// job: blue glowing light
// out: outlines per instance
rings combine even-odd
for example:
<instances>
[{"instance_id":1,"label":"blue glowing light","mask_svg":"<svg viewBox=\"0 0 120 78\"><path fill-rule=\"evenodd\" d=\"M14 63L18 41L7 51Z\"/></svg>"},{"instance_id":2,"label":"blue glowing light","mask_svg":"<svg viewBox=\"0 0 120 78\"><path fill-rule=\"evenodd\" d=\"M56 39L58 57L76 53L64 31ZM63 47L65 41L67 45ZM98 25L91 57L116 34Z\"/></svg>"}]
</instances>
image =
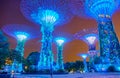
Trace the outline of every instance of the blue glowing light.
<instances>
[{"instance_id":1,"label":"blue glowing light","mask_svg":"<svg viewBox=\"0 0 120 78\"><path fill-rule=\"evenodd\" d=\"M110 65L111 64L95 64L95 69L100 72L101 71L107 71L107 70Z\"/></svg>"},{"instance_id":2,"label":"blue glowing light","mask_svg":"<svg viewBox=\"0 0 120 78\"><path fill-rule=\"evenodd\" d=\"M24 32L16 32L15 34L18 39L22 41L22 40L26 40L29 35L28 33Z\"/></svg>"},{"instance_id":3,"label":"blue glowing light","mask_svg":"<svg viewBox=\"0 0 120 78\"><path fill-rule=\"evenodd\" d=\"M118 68L117 66L117 70L120 71L120 65Z\"/></svg>"},{"instance_id":4,"label":"blue glowing light","mask_svg":"<svg viewBox=\"0 0 120 78\"><path fill-rule=\"evenodd\" d=\"M95 34L88 34L83 37L87 40L87 42L90 44L94 44L97 38Z\"/></svg>"},{"instance_id":5,"label":"blue glowing light","mask_svg":"<svg viewBox=\"0 0 120 78\"><path fill-rule=\"evenodd\" d=\"M62 45L65 41L65 39L63 38L56 38L56 43L57 41L58 45Z\"/></svg>"},{"instance_id":6,"label":"blue glowing light","mask_svg":"<svg viewBox=\"0 0 120 78\"><path fill-rule=\"evenodd\" d=\"M101 17L105 17L110 18L118 6L120 4L116 2L118 1L116 0L117 1L113 0L87 0L86 3L86 8L90 9L87 11L90 11L86 13L91 13L89 14L96 18Z\"/></svg>"},{"instance_id":7,"label":"blue glowing light","mask_svg":"<svg viewBox=\"0 0 120 78\"><path fill-rule=\"evenodd\" d=\"M81 57L84 59L86 59L88 55L89 54L81 54Z\"/></svg>"},{"instance_id":8,"label":"blue glowing light","mask_svg":"<svg viewBox=\"0 0 120 78\"><path fill-rule=\"evenodd\" d=\"M35 13L31 14L32 19L39 23L47 25L53 25L59 18L59 14L53 10L47 10L49 9L45 10L38 9L38 13Z\"/></svg>"},{"instance_id":9,"label":"blue glowing light","mask_svg":"<svg viewBox=\"0 0 120 78\"><path fill-rule=\"evenodd\" d=\"M114 64L113 66L115 67L116 71L120 71L120 67L119 64Z\"/></svg>"},{"instance_id":10,"label":"blue glowing light","mask_svg":"<svg viewBox=\"0 0 120 78\"><path fill-rule=\"evenodd\" d=\"M68 1L66 0L28 0L30 1L26 0L21 0L21 2L20 7L21 11L26 18L31 21L38 24L46 25L46 23L48 24L50 23L56 25L56 26L64 24L70 21L71 18L72 20L73 15L70 10L68 6ZM50 20L46 20L46 18L48 19ZM42 20L43 18L44 20L44 21Z\"/></svg>"}]
</instances>

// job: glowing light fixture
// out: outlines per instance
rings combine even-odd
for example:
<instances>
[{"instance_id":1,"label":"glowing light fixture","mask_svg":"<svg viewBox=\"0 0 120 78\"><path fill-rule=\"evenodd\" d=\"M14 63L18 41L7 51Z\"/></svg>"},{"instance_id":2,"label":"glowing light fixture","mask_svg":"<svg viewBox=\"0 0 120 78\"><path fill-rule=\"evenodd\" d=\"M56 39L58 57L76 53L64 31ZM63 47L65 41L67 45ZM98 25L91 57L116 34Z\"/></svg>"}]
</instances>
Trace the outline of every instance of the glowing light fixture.
<instances>
[{"instance_id":1,"label":"glowing light fixture","mask_svg":"<svg viewBox=\"0 0 120 78\"><path fill-rule=\"evenodd\" d=\"M59 14L56 12L52 10L47 10L49 9L45 10L42 10L42 12L40 8L38 11L38 14L34 13L31 14L31 17L35 20L37 20L35 21L43 24L49 24L47 25L52 24L53 25L56 21L57 23L57 21L59 18Z\"/></svg>"},{"instance_id":2,"label":"glowing light fixture","mask_svg":"<svg viewBox=\"0 0 120 78\"><path fill-rule=\"evenodd\" d=\"M42 16L41 20L47 23L48 23L52 24L56 22L59 17L58 13L54 12L56 11L48 10L43 10L42 13L43 16Z\"/></svg>"},{"instance_id":3,"label":"glowing light fixture","mask_svg":"<svg viewBox=\"0 0 120 78\"><path fill-rule=\"evenodd\" d=\"M95 44L96 38L97 40L97 35L95 34L88 34L84 36L84 37L89 44Z\"/></svg>"},{"instance_id":4,"label":"glowing light fixture","mask_svg":"<svg viewBox=\"0 0 120 78\"><path fill-rule=\"evenodd\" d=\"M90 37L86 37L86 39L89 43L90 44L94 44L96 39L96 37L94 36L88 36Z\"/></svg>"},{"instance_id":5,"label":"glowing light fixture","mask_svg":"<svg viewBox=\"0 0 120 78\"><path fill-rule=\"evenodd\" d=\"M16 32L15 34L20 41L27 39L27 37L30 35L25 32Z\"/></svg>"},{"instance_id":6,"label":"glowing light fixture","mask_svg":"<svg viewBox=\"0 0 120 78\"><path fill-rule=\"evenodd\" d=\"M61 45L66 41L62 38L57 38L56 41L58 44L59 45Z\"/></svg>"},{"instance_id":7,"label":"glowing light fixture","mask_svg":"<svg viewBox=\"0 0 120 78\"><path fill-rule=\"evenodd\" d=\"M89 54L81 54L81 57L84 59L86 59L88 55Z\"/></svg>"}]
</instances>

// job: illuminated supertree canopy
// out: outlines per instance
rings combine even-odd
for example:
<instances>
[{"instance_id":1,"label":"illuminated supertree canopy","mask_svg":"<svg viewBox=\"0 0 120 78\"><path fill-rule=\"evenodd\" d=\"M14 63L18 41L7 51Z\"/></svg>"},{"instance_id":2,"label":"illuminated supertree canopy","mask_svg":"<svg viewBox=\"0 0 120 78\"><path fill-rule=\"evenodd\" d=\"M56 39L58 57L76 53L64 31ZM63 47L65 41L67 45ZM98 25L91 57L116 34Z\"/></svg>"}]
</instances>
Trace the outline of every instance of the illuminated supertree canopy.
<instances>
[{"instance_id":1,"label":"illuminated supertree canopy","mask_svg":"<svg viewBox=\"0 0 120 78\"><path fill-rule=\"evenodd\" d=\"M68 1L64 0L33 0L35 1L31 0L22 0L21 3L21 10L24 16L31 21L33 21L39 24L51 26L49 25L57 25L62 24L67 22L71 19L72 15L70 11L69 12L68 4L67 6Z\"/></svg>"},{"instance_id":2,"label":"illuminated supertree canopy","mask_svg":"<svg viewBox=\"0 0 120 78\"><path fill-rule=\"evenodd\" d=\"M72 1L74 0L69 0L69 7L70 7L72 12L76 15L81 16L79 17L92 18L99 19L99 17L104 17L105 14L105 17L111 17L113 13L117 10L118 10L118 9L120 5L120 1L118 0L76 0Z\"/></svg>"},{"instance_id":3,"label":"illuminated supertree canopy","mask_svg":"<svg viewBox=\"0 0 120 78\"><path fill-rule=\"evenodd\" d=\"M57 47L57 59L56 66L57 70L64 70L64 64L63 53L63 49L64 43L69 42L73 40L73 38L72 34L71 34L64 32L55 32L53 35L55 43L56 41Z\"/></svg>"},{"instance_id":4,"label":"illuminated supertree canopy","mask_svg":"<svg viewBox=\"0 0 120 78\"><path fill-rule=\"evenodd\" d=\"M61 43L59 44L63 43L67 43L73 40L74 39L72 34L66 32L62 32L58 31L59 32L54 32L53 34L53 38L55 39L52 39L56 42Z\"/></svg>"},{"instance_id":5,"label":"illuminated supertree canopy","mask_svg":"<svg viewBox=\"0 0 120 78\"><path fill-rule=\"evenodd\" d=\"M22 0L21 3L21 11L25 17L29 20L34 22L38 24L41 24L42 40L41 39L42 43L42 46L40 56L40 60L38 66L39 69L51 69L53 64L53 59L52 46L51 48L52 44L52 33L54 29L55 24L56 25L60 25L66 23L71 19L72 15L67 5L68 1L64 0L33 0L35 1L31 0Z\"/></svg>"},{"instance_id":6,"label":"illuminated supertree canopy","mask_svg":"<svg viewBox=\"0 0 120 78\"><path fill-rule=\"evenodd\" d=\"M88 54L79 54L79 56L80 56L84 59L86 59L88 56Z\"/></svg>"},{"instance_id":7,"label":"illuminated supertree canopy","mask_svg":"<svg viewBox=\"0 0 120 78\"><path fill-rule=\"evenodd\" d=\"M102 17L111 18L112 14L118 9L120 2L120 0L86 0L85 5L85 6L87 9L86 8L86 13L89 13L87 14L97 19L99 19L99 17Z\"/></svg>"},{"instance_id":8,"label":"illuminated supertree canopy","mask_svg":"<svg viewBox=\"0 0 120 78\"><path fill-rule=\"evenodd\" d=\"M64 44L65 40L64 38L57 38L56 41L56 43L60 46Z\"/></svg>"},{"instance_id":9,"label":"illuminated supertree canopy","mask_svg":"<svg viewBox=\"0 0 120 78\"><path fill-rule=\"evenodd\" d=\"M38 37L39 33L40 35L39 30L35 29L33 28L35 27L25 25L17 24L9 24L4 26L3 25L2 29L6 34L11 36L17 39L17 44L16 49L18 52L19 50L22 56L23 56L24 52L23 54L24 50L24 47L26 40L32 39Z\"/></svg>"},{"instance_id":10,"label":"illuminated supertree canopy","mask_svg":"<svg viewBox=\"0 0 120 78\"><path fill-rule=\"evenodd\" d=\"M97 42L98 38L98 33L97 28L91 28L89 29L84 29L81 31L75 34L74 36L76 39L83 40L87 45L88 43L89 49L90 50L95 50L95 43Z\"/></svg>"}]
</instances>

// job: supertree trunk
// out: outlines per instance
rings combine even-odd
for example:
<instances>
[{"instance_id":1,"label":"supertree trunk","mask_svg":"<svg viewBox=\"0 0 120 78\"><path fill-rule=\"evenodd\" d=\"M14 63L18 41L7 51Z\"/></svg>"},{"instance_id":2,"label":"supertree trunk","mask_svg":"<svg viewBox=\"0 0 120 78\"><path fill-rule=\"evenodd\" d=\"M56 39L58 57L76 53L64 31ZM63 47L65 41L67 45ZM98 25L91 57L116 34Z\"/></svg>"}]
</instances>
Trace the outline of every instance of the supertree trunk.
<instances>
[{"instance_id":1,"label":"supertree trunk","mask_svg":"<svg viewBox=\"0 0 120 78\"><path fill-rule=\"evenodd\" d=\"M17 72L22 72L23 70L22 57L24 57L24 47L26 40L19 40L18 38L16 49L15 50L19 52L21 55L21 62L19 64L18 69L19 71Z\"/></svg>"},{"instance_id":2,"label":"supertree trunk","mask_svg":"<svg viewBox=\"0 0 120 78\"><path fill-rule=\"evenodd\" d=\"M26 40L20 40L18 39L16 48L14 49L17 51L21 54L22 57L24 57L24 47Z\"/></svg>"},{"instance_id":3,"label":"supertree trunk","mask_svg":"<svg viewBox=\"0 0 120 78\"><path fill-rule=\"evenodd\" d=\"M51 69L51 65L54 65L53 64L53 59L52 46L52 38L53 26L49 27L49 28L46 26L42 26L41 30L42 34L42 41L40 42L42 42L40 56L40 60L38 65L39 69L38 67L39 71L41 69ZM54 66L52 66L52 67L53 67Z\"/></svg>"},{"instance_id":4,"label":"supertree trunk","mask_svg":"<svg viewBox=\"0 0 120 78\"><path fill-rule=\"evenodd\" d=\"M89 51L94 50L96 50L96 48L95 44L91 44L93 45L89 45Z\"/></svg>"},{"instance_id":5,"label":"supertree trunk","mask_svg":"<svg viewBox=\"0 0 120 78\"><path fill-rule=\"evenodd\" d=\"M57 69L60 70L64 70L64 66L63 57L63 45L59 46L58 44L57 49Z\"/></svg>"},{"instance_id":6,"label":"supertree trunk","mask_svg":"<svg viewBox=\"0 0 120 78\"><path fill-rule=\"evenodd\" d=\"M113 26L112 22L110 18L103 18L105 19L98 20L98 25L99 35L100 49L100 54L103 58L103 62L107 62L113 64L118 64L119 62L119 50L120 52L119 48L120 50L119 43L119 42L115 32Z\"/></svg>"},{"instance_id":7,"label":"supertree trunk","mask_svg":"<svg viewBox=\"0 0 120 78\"><path fill-rule=\"evenodd\" d=\"M89 71L93 71L91 70L94 69L94 61L97 56L96 52L96 48L95 44L91 44L93 45L89 45Z\"/></svg>"},{"instance_id":8,"label":"supertree trunk","mask_svg":"<svg viewBox=\"0 0 120 78\"><path fill-rule=\"evenodd\" d=\"M84 68L84 72L88 72L86 59L87 58L83 59Z\"/></svg>"}]
</instances>

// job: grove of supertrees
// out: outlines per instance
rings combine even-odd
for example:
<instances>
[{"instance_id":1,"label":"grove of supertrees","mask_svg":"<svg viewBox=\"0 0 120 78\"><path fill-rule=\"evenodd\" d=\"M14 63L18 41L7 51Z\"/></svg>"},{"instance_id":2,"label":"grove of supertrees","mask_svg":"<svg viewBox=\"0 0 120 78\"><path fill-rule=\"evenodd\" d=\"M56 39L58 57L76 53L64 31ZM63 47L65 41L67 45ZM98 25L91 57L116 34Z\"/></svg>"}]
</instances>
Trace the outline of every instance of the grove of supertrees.
<instances>
[{"instance_id":1,"label":"grove of supertrees","mask_svg":"<svg viewBox=\"0 0 120 78\"><path fill-rule=\"evenodd\" d=\"M84 41L88 46L88 50L89 48L88 53L90 58L89 59L89 72L93 67L94 69L94 62L95 56L96 58L98 54L96 48L96 43L98 39L98 32L97 28L91 28L87 29L84 29L79 32L78 32L74 35L76 39L78 39Z\"/></svg>"},{"instance_id":2,"label":"grove of supertrees","mask_svg":"<svg viewBox=\"0 0 120 78\"><path fill-rule=\"evenodd\" d=\"M117 10L120 4L120 0L80 0L82 1L77 0L73 1L71 0L71 4L72 4L71 8L72 8L74 13L78 14L79 16L90 17L88 18L93 18L97 21L98 25L99 36L100 50L100 55L103 59L103 62L105 63L114 64L112 65L116 64L120 64L120 53L119 55L120 49L119 42L115 32L114 29L112 22L112 17L113 13ZM74 4L74 8L73 6Z\"/></svg>"},{"instance_id":3,"label":"grove of supertrees","mask_svg":"<svg viewBox=\"0 0 120 78\"><path fill-rule=\"evenodd\" d=\"M67 0L22 0L21 3L20 8L21 6L21 11L26 18L31 21L37 24L41 25L42 39L41 41L42 43L40 54L40 60L38 66L38 70L51 69L51 68L53 64L53 60L52 45L52 33L54 29L54 25L55 26L67 23L71 18L72 16L71 12L69 11L69 7L67 6L68 2Z\"/></svg>"},{"instance_id":4,"label":"grove of supertrees","mask_svg":"<svg viewBox=\"0 0 120 78\"><path fill-rule=\"evenodd\" d=\"M55 32L53 35L54 41L56 42L57 46L57 55L56 68L58 70L64 70L64 58L63 60L64 56L63 58L63 52L64 44L69 42L73 40L73 38L72 34L71 34L64 32Z\"/></svg>"},{"instance_id":5,"label":"grove of supertrees","mask_svg":"<svg viewBox=\"0 0 120 78\"><path fill-rule=\"evenodd\" d=\"M2 27L3 32L4 32L8 35L12 36L13 37L17 40L17 45L15 49L16 51L20 53L21 57L24 57L24 49L25 43L28 39L32 39L38 37L39 33L40 35L39 30L35 29L33 28L35 27L25 25L17 24L9 24ZM19 70L23 71L22 70L22 63L21 61L21 65Z\"/></svg>"}]
</instances>

